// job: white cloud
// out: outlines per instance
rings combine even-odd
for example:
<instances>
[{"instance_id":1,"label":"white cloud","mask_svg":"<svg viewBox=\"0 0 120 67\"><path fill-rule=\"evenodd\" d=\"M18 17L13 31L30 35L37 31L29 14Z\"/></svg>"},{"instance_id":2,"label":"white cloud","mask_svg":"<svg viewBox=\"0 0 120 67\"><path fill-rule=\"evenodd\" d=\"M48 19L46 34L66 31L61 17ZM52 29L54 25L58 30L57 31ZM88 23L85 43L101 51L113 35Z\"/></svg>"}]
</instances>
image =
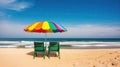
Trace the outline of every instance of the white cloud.
<instances>
[{"instance_id":1,"label":"white cloud","mask_svg":"<svg viewBox=\"0 0 120 67\"><path fill-rule=\"evenodd\" d=\"M99 37L109 37L107 38L112 37L120 37L120 27L118 27L112 26L114 27L108 26L95 25L91 25L87 24L89 25L80 25L72 27L68 27L68 31L69 29L68 33L65 34L69 37L71 36L76 37L82 37L80 38L84 37L88 38Z\"/></svg>"},{"instance_id":2,"label":"white cloud","mask_svg":"<svg viewBox=\"0 0 120 67\"><path fill-rule=\"evenodd\" d=\"M0 0L0 5L5 5L10 4L16 1L17 0Z\"/></svg>"},{"instance_id":3,"label":"white cloud","mask_svg":"<svg viewBox=\"0 0 120 67\"><path fill-rule=\"evenodd\" d=\"M0 7L4 9L14 10L17 11L21 11L31 6L30 3L26 2L22 2L24 1L20 2L17 0L0 0Z\"/></svg>"},{"instance_id":4,"label":"white cloud","mask_svg":"<svg viewBox=\"0 0 120 67\"><path fill-rule=\"evenodd\" d=\"M0 37L8 37L15 38L19 37L17 38L22 37L32 37L30 38L34 37L32 38L37 37L44 37L44 34L34 33L25 32L24 29L27 25L13 22L14 21L0 21Z\"/></svg>"},{"instance_id":5,"label":"white cloud","mask_svg":"<svg viewBox=\"0 0 120 67\"><path fill-rule=\"evenodd\" d=\"M86 38L92 38L96 37L101 38L99 37L104 38L102 37L107 38L120 37L120 27L118 27L112 26L114 27L108 26L95 25L91 25L87 24L89 25L79 25L75 26L77 25L70 27L68 25L67 30L68 28L68 32L62 33L49 33L48 32L47 37L52 38L50 37L57 38L55 37L60 38L67 37L71 38L69 37ZM19 24L8 21L0 21L0 37L31 37L35 38L33 37L42 38L40 37L44 38L45 34L43 33L34 33L24 32L23 28L24 29L27 25L23 24Z\"/></svg>"},{"instance_id":6,"label":"white cloud","mask_svg":"<svg viewBox=\"0 0 120 67\"><path fill-rule=\"evenodd\" d=\"M7 19L11 16L5 13L0 11L0 20Z\"/></svg>"},{"instance_id":7,"label":"white cloud","mask_svg":"<svg viewBox=\"0 0 120 67\"><path fill-rule=\"evenodd\" d=\"M29 4L25 2L21 2L23 3L15 3L12 5L10 5L10 7L8 9L19 11L20 11L29 7Z\"/></svg>"}]
</instances>

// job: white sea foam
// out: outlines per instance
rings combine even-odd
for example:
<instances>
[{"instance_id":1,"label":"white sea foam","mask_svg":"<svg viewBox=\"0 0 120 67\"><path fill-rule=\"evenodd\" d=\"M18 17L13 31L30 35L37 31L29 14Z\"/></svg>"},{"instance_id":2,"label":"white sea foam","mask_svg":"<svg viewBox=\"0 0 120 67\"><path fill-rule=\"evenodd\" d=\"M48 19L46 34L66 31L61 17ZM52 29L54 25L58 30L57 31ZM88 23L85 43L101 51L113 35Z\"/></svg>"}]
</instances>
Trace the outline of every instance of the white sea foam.
<instances>
[{"instance_id":1,"label":"white sea foam","mask_svg":"<svg viewBox=\"0 0 120 67\"><path fill-rule=\"evenodd\" d=\"M0 41L0 44L14 44L20 42L18 41Z\"/></svg>"},{"instance_id":2,"label":"white sea foam","mask_svg":"<svg viewBox=\"0 0 120 67\"><path fill-rule=\"evenodd\" d=\"M11 47L24 46L33 46L34 42L33 44L33 41L0 41L0 47Z\"/></svg>"},{"instance_id":3,"label":"white sea foam","mask_svg":"<svg viewBox=\"0 0 120 67\"><path fill-rule=\"evenodd\" d=\"M109 45L120 45L120 42L75 42L69 41L71 42L60 42L61 45L67 44L72 45L97 45L101 44L102 46L102 44Z\"/></svg>"},{"instance_id":4,"label":"white sea foam","mask_svg":"<svg viewBox=\"0 0 120 67\"><path fill-rule=\"evenodd\" d=\"M69 45L79 47L92 47L90 46L97 47L104 47L115 46L119 46L120 48L120 42L91 42L93 41L87 42L73 41L67 41L65 42L60 42L60 45ZM29 47L33 47L34 43L34 41L0 41L0 47L13 47L22 46ZM45 45L48 46L49 44L49 42L46 42Z\"/></svg>"}]
</instances>

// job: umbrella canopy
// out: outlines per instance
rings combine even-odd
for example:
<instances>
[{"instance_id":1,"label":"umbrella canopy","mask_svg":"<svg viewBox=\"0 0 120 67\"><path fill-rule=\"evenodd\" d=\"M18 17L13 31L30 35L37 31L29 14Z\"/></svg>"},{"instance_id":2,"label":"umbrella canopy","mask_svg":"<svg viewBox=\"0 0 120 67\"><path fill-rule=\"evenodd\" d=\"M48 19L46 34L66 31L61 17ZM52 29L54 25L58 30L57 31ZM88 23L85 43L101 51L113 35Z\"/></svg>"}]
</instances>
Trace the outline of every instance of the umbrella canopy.
<instances>
[{"instance_id":1,"label":"umbrella canopy","mask_svg":"<svg viewBox=\"0 0 120 67\"><path fill-rule=\"evenodd\" d=\"M24 31L28 32L32 32L45 33L51 33L62 32L66 32L68 30L61 25L59 25L53 22L43 21L45 22L37 22L33 24L32 24L24 29Z\"/></svg>"}]
</instances>

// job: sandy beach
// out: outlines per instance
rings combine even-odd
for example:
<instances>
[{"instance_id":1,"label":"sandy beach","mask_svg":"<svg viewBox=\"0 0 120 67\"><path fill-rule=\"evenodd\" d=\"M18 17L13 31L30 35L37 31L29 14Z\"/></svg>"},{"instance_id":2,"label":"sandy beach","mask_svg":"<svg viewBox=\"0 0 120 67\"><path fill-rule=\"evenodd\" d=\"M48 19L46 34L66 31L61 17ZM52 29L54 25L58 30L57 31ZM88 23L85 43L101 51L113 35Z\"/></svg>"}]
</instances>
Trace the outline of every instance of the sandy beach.
<instances>
[{"instance_id":1,"label":"sandy beach","mask_svg":"<svg viewBox=\"0 0 120 67\"><path fill-rule=\"evenodd\" d=\"M61 49L61 59L59 59L55 53L51 54L50 60L46 55L46 57L45 59L43 59L43 55L41 54L39 54L34 60L33 57L33 48L0 48L0 67L120 67L120 49Z\"/></svg>"}]
</instances>

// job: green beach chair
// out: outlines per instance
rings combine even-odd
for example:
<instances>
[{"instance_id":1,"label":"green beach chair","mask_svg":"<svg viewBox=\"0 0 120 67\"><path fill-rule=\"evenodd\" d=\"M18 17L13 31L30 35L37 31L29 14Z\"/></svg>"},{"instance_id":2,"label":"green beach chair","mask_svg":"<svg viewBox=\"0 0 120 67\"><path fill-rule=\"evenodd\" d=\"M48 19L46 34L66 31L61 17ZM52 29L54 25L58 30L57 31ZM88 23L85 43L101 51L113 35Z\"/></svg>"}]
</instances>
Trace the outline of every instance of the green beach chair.
<instances>
[{"instance_id":1,"label":"green beach chair","mask_svg":"<svg viewBox=\"0 0 120 67\"><path fill-rule=\"evenodd\" d=\"M48 56L50 59L50 53L53 52L58 52L58 56L60 60L60 47L59 42L50 42L48 49Z\"/></svg>"},{"instance_id":2,"label":"green beach chair","mask_svg":"<svg viewBox=\"0 0 120 67\"><path fill-rule=\"evenodd\" d=\"M43 53L44 57L45 60L46 51L46 47L44 46L44 42L34 42L34 59L37 55L37 53Z\"/></svg>"}]
</instances>

